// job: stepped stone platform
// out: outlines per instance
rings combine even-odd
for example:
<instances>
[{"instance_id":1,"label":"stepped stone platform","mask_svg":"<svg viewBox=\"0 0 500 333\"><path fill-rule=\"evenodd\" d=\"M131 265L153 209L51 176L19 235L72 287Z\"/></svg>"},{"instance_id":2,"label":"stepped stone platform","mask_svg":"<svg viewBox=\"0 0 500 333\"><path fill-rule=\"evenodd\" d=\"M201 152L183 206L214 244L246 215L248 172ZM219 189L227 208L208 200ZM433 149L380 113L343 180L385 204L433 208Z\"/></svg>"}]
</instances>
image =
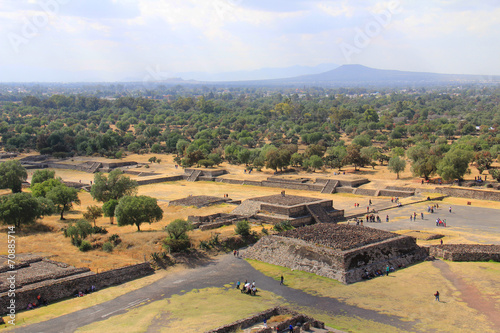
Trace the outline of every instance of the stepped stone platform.
<instances>
[{"instance_id":1,"label":"stepped stone platform","mask_svg":"<svg viewBox=\"0 0 500 333\"><path fill-rule=\"evenodd\" d=\"M329 200L299 196L287 195L283 192L282 194L253 198L247 200L230 213L237 215L250 216L268 223L274 224L289 220L293 226L302 226L314 223L325 223L341 221L344 217L344 211L340 210L334 209L332 200Z\"/></svg>"},{"instance_id":2,"label":"stepped stone platform","mask_svg":"<svg viewBox=\"0 0 500 333\"><path fill-rule=\"evenodd\" d=\"M191 196L184 198L170 201L169 204L171 206L195 206L199 208L224 203L232 201L231 199L227 198L216 197L208 196Z\"/></svg>"},{"instance_id":3,"label":"stepped stone platform","mask_svg":"<svg viewBox=\"0 0 500 333\"><path fill-rule=\"evenodd\" d=\"M384 272L388 265L397 268L405 267L416 262L423 260L428 256L426 249L420 248L413 237L403 236L393 233L367 227L358 226L329 224L321 223L261 238L254 246L242 252L244 257L290 268L308 272L334 279L346 284L358 282L379 270Z\"/></svg>"},{"instance_id":4,"label":"stepped stone platform","mask_svg":"<svg viewBox=\"0 0 500 333\"><path fill-rule=\"evenodd\" d=\"M429 254L433 256L440 257L446 260L455 261L491 261L500 262L500 245L467 244L446 244L442 245L429 246Z\"/></svg>"}]
</instances>

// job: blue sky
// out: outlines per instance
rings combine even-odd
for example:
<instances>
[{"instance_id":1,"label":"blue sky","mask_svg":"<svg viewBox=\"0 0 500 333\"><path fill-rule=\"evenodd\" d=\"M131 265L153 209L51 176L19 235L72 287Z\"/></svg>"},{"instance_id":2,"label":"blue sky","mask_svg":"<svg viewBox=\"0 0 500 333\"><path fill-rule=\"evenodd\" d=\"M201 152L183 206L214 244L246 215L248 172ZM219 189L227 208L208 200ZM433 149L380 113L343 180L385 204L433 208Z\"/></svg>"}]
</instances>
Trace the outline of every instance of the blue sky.
<instances>
[{"instance_id":1,"label":"blue sky","mask_svg":"<svg viewBox=\"0 0 500 333\"><path fill-rule=\"evenodd\" d=\"M93 80L116 81L132 78L139 80L151 77L166 78L180 72L204 71L209 72L220 72L300 65L312 66L324 63L346 64L357 63L375 68L465 74L500 75L500 18L500 5L497 1L483 0L479 3L459 0L378 1L264 0L0 0L0 81L86 81Z\"/></svg>"}]
</instances>

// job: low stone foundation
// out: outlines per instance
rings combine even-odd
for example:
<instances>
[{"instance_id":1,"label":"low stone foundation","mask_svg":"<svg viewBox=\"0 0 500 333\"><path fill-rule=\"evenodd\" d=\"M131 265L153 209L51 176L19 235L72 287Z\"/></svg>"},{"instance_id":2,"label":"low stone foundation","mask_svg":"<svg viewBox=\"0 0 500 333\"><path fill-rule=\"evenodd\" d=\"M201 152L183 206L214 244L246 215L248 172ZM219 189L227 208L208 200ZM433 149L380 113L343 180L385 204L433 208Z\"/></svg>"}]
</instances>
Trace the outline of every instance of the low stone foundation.
<instances>
[{"instance_id":1,"label":"low stone foundation","mask_svg":"<svg viewBox=\"0 0 500 333\"><path fill-rule=\"evenodd\" d=\"M300 332L301 326L304 332L309 330L310 326L322 329L325 327L324 323L306 315L304 315L285 307L275 307L256 314L252 316L206 332L207 333L230 333L250 327L259 323L263 323L264 319L267 320L274 316L283 315L292 315L292 318L286 320L278 324L273 327L263 328L259 330L252 330L253 333L270 333L277 330L281 331L287 329L289 325L296 326L297 332Z\"/></svg>"},{"instance_id":2,"label":"low stone foundation","mask_svg":"<svg viewBox=\"0 0 500 333\"><path fill-rule=\"evenodd\" d=\"M500 262L500 245L491 245L469 244L448 244L444 245L435 245L429 247L429 253L431 256L443 258L443 259L453 261L467 261L471 262L476 261L493 261Z\"/></svg>"}]
</instances>

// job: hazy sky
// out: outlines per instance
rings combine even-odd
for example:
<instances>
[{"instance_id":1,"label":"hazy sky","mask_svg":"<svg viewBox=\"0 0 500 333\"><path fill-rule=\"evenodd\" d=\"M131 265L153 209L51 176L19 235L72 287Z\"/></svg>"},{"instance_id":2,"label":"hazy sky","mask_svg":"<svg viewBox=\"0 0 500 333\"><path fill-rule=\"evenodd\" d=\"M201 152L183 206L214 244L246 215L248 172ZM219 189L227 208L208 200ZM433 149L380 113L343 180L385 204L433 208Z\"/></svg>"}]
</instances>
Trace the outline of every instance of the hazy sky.
<instances>
[{"instance_id":1,"label":"hazy sky","mask_svg":"<svg viewBox=\"0 0 500 333\"><path fill-rule=\"evenodd\" d=\"M0 0L0 81L76 81L99 80L113 81L134 78L138 80L164 78L180 72L198 71L219 72L299 65L313 66L324 63L346 64L357 63L376 68L463 74L500 75L500 1L494 0L471 1L467 0L365 1L278 0Z\"/></svg>"}]
</instances>

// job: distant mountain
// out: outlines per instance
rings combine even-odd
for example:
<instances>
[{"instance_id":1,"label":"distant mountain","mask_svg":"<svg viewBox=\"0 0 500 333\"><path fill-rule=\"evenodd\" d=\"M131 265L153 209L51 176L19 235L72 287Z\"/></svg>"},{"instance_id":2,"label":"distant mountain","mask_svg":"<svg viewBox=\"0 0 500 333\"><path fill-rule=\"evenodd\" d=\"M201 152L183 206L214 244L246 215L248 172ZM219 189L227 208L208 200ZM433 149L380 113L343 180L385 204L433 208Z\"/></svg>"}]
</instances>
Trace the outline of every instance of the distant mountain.
<instances>
[{"instance_id":1,"label":"distant mountain","mask_svg":"<svg viewBox=\"0 0 500 333\"><path fill-rule=\"evenodd\" d=\"M279 68L263 68L255 70L216 73L196 72L187 72L175 73L175 77L181 77L186 80L207 81L238 81L263 80L289 78L300 76L317 74L332 70L333 69L339 66L335 64L322 64L315 66L295 66Z\"/></svg>"},{"instance_id":2,"label":"distant mountain","mask_svg":"<svg viewBox=\"0 0 500 333\"><path fill-rule=\"evenodd\" d=\"M376 69L360 65L343 65L335 69L322 73L311 75L298 76L298 77L280 80L275 80L285 84L293 84L344 85L348 86L355 85L390 85L411 84L424 85L429 84L452 83L479 82L500 82L500 76L489 76L457 74L444 74L421 72L415 72L392 70L386 70Z\"/></svg>"}]
</instances>

